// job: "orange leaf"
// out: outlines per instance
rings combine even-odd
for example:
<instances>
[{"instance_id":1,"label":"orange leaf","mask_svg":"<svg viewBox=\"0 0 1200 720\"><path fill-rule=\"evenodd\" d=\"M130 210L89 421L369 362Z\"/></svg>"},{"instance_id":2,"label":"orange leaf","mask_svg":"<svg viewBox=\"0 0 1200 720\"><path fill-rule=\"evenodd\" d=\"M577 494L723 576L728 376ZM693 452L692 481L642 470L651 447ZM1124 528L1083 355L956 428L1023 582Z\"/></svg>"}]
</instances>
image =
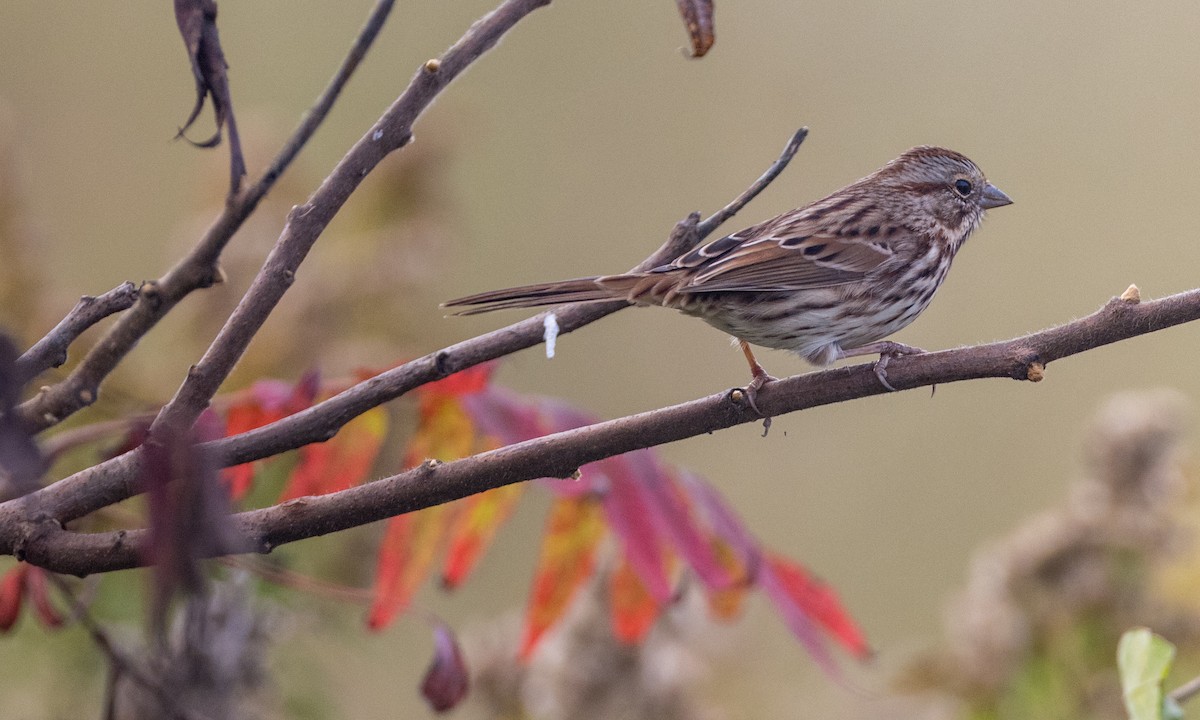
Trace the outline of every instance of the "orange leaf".
<instances>
[{"instance_id":1,"label":"orange leaf","mask_svg":"<svg viewBox=\"0 0 1200 720\"><path fill-rule=\"evenodd\" d=\"M431 458L443 461L458 459L472 454L477 442L476 428L471 418L455 397L437 397L424 399L421 404L418 430L410 440L404 459L405 467L414 467Z\"/></svg>"},{"instance_id":2,"label":"orange leaf","mask_svg":"<svg viewBox=\"0 0 1200 720\"><path fill-rule=\"evenodd\" d=\"M552 505L531 592L520 656L524 661L529 658L543 634L561 618L577 590L593 573L595 551L605 531L602 508L595 499L587 497L559 497Z\"/></svg>"},{"instance_id":3,"label":"orange leaf","mask_svg":"<svg viewBox=\"0 0 1200 720\"><path fill-rule=\"evenodd\" d=\"M438 505L424 510L392 518L389 522L378 555L374 598L368 617L368 627L373 630L381 630L392 622L409 604L418 587L428 574L446 531L450 513L456 509L449 505Z\"/></svg>"},{"instance_id":4,"label":"orange leaf","mask_svg":"<svg viewBox=\"0 0 1200 720\"><path fill-rule=\"evenodd\" d=\"M385 408L377 407L352 420L333 438L323 443L316 443L300 448L300 459L293 471L281 495L280 502L303 496L325 494L349 488L361 482L371 470L387 432L388 416Z\"/></svg>"},{"instance_id":5,"label":"orange leaf","mask_svg":"<svg viewBox=\"0 0 1200 720\"><path fill-rule=\"evenodd\" d=\"M712 538L713 555L719 564L726 569L730 577L735 579L729 587L709 590L707 594L708 604L714 616L722 620L732 620L739 615L749 588L746 575L746 569L742 563L738 552L727 542L719 538Z\"/></svg>"},{"instance_id":6,"label":"orange leaf","mask_svg":"<svg viewBox=\"0 0 1200 720\"><path fill-rule=\"evenodd\" d=\"M610 579L610 601L614 636L621 642L632 645L641 642L657 620L662 607L649 593L624 556Z\"/></svg>"},{"instance_id":7,"label":"orange leaf","mask_svg":"<svg viewBox=\"0 0 1200 720\"><path fill-rule=\"evenodd\" d=\"M449 532L450 542L443 574L443 586L449 589L459 586L473 569L485 550L490 544L499 528L511 514L524 489L525 484L513 484L468 497L460 503L461 508Z\"/></svg>"}]
</instances>

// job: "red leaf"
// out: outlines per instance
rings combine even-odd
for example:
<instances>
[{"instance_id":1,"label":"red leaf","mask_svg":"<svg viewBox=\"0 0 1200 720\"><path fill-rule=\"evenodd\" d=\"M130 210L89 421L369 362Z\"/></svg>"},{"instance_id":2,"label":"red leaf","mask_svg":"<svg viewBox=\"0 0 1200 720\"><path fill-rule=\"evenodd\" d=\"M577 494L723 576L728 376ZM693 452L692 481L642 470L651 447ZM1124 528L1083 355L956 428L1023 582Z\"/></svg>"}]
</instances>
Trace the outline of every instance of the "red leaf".
<instances>
[{"instance_id":1,"label":"red leaf","mask_svg":"<svg viewBox=\"0 0 1200 720\"><path fill-rule=\"evenodd\" d=\"M24 563L19 563L8 571L0 582L0 632L8 632L13 626L19 617L24 597L24 592L28 570L31 566Z\"/></svg>"},{"instance_id":2,"label":"red leaf","mask_svg":"<svg viewBox=\"0 0 1200 720\"><path fill-rule=\"evenodd\" d=\"M600 507L592 498L557 498L551 508L531 592L520 656L524 661L530 657L544 633L563 616L576 592L593 573L595 551L603 536L605 528Z\"/></svg>"},{"instance_id":3,"label":"red leaf","mask_svg":"<svg viewBox=\"0 0 1200 720\"><path fill-rule=\"evenodd\" d=\"M294 385L275 380L261 380L256 382L246 391L239 394L239 400L227 409L225 419L225 436L238 435L277 421L311 406L316 396L319 385L319 373L313 370L308 372ZM222 476L233 500L241 499L250 488L257 468L257 463L251 462L224 468Z\"/></svg>"},{"instance_id":4,"label":"red leaf","mask_svg":"<svg viewBox=\"0 0 1200 720\"><path fill-rule=\"evenodd\" d=\"M443 586L449 589L456 588L465 580L495 536L499 528L510 516L524 489L524 484L513 484L471 496L462 501L462 506L449 533L450 542L443 574Z\"/></svg>"},{"instance_id":5,"label":"red leaf","mask_svg":"<svg viewBox=\"0 0 1200 720\"><path fill-rule=\"evenodd\" d=\"M772 554L767 557L767 563L780 581L783 588L794 603L812 617L834 638L858 658L868 658L872 653L861 631L845 609L831 587L813 576L803 567L786 558Z\"/></svg>"},{"instance_id":6,"label":"red leaf","mask_svg":"<svg viewBox=\"0 0 1200 720\"><path fill-rule=\"evenodd\" d=\"M386 408L378 407L364 413L348 423L331 440L302 447L299 452L300 458L281 494L280 502L304 496L326 494L349 488L361 482L373 467L387 432L388 416Z\"/></svg>"},{"instance_id":7,"label":"red leaf","mask_svg":"<svg viewBox=\"0 0 1200 720\"><path fill-rule=\"evenodd\" d=\"M50 629L56 629L62 626L65 621L61 613L54 607L49 598L48 588L45 575L45 571L40 568L31 567L28 573L28 579L27 592L32 602L37 616L42 625Z\"/></svg>"},{"instance_id":8,"label":"red leaf","mask_svg":"<svg viewBox=\"0 0 1200 720\"><path fill-rule=\"evenodd\" d=\"M478 393L488 386L497 364L493 362L487 362L450 375L443 379L421 386L418 391L423 396L458 397Z\"/></svg>"},{"instance_id":9,"label":"red leaf","mask_svg":"<svg viewBox=\"0 0 1200 720\"><path fill-rule=\"evenodd\" d=\"M469 688L469 674L459 645L452 631L442 623L438 622L433 626L434 640L434 655L421 684L421 693L435 712L442 713L455 707L467 695Z\"/></svg>"},{"instance_id":10,"label":"red leaf","mask_svg":"<svg viewBox=\"0 0 1200 720\"><path fill-rule=\"evenodd\" d=\"M662 605L651 596L626 559L622 560L610 579L610 601L614 636L620 641L627 644L636 644L641 642L653 626L661 611Z\"/></svg>"},{"instance_id":11,"label":"red leaf","mask_svg":"<svg viewBox=\"0 0 1200 720\"><path fill-rule=\"evenodd\" d=\"M378 554L376 579L373 591L374 599L368 615L368 628L378 631L387 626L408 607L414 594L429 572L446 530L448 513L456 509L449 505L441 505L390 519Z\"/></svg>"}]
</instances>

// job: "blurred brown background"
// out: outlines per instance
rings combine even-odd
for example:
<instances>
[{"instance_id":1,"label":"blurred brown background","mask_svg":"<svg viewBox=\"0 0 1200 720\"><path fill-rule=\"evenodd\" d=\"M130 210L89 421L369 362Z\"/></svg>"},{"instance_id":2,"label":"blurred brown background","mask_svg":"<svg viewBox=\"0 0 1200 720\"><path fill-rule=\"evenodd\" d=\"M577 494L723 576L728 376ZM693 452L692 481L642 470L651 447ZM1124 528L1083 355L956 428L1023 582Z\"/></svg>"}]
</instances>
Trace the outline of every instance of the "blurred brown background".
<instances>
[{"instance_id":1,"label":"blurred brown background","mask_svg":"<svg viewBox=\"0 0 1200 720\"><path fill-rule=\"evenodd\" d=\"M1197 74L1200 7L1188 1L1067 7L1028 0L994 3L717 0L717 45L702 61L683 58L684 32L671 0L558 1L530 17L452 87L416 127L416 144L333 223L306 267L249 365L256 372L294 378L308 363L335 371L430 351L523 316L443 317L439 301L498 286L624 270L656 247L675 221L694 209L713 212L759 175L799 125L812 133L788 171L724 230L734 230L826 194L917 144L941 144L966 153L1017 202L992 214L963 253L933 306L896 339L930 349L1007 338L1087 314L1134 282L1150 298L1197 286L1195 211L1200 194ZM898 394L777 418L768 439L751 425L666 447L666 456L711 478L770 545L805 562L837 587L877 648L882 669L936 637L947 593L960 586L971 551L1061 495L1077 468L1084 420L1111 391L1166 385L1195 398L1200 334L1185 326L1056 363L1040 385L993 380ZM0 16L0 138L11 162L0 182L32 239L23 266L36 269L38 308L9 305L4 321L44 330L80 295L162 274L219 208L226 156L170 140L191 104L192 82L169 4L7 2ZM194 308L228 306L248 281L289 207L300 201L398 93L421 62L442 52L492 1L402 2L345 96L256 220L232 245L228 284L191 299L140 347L118 378L127 398L165 401L218 326ZM608 418L682 401L745 382L744 362L720 332L664 311L635 309L563 338L552 362L537 347L507 361L500 379L518 390L560 396ZM253 178L332 74L370 4L225 0L218 17ZM297 695L296 716L379 718L425 713L414 690L428 650L427 628L411 617L379 638L359 629L357 610L290 600L317 629L284 637L298 649L279 664L281 688ZM742 662L718 671L717 695L729 718L790 716L814 694L836 694L772 614L758 603L727 646L755 658L751 674ZM459 598L426 592L421 603L466 628L523 604L541 522L537 502L528 503ZM41 665L74 636L30 644L8 679L22 717L57 717L91 667L58 679ZM360 309L354 343L313 349L302 325L330 294L351 294L365 276L377 294L394 270L395 291ZM388 221L387 198L421 199L422 227L389 256L388 236L348 240ZM776 376L808 370L783 352L759 356ZM405 189L406 169L424 174L423 186ZM860 681L871 693L883 674L867 672ZM100 682L81 691L94 702Z\"/></svg>"}]
</instances>

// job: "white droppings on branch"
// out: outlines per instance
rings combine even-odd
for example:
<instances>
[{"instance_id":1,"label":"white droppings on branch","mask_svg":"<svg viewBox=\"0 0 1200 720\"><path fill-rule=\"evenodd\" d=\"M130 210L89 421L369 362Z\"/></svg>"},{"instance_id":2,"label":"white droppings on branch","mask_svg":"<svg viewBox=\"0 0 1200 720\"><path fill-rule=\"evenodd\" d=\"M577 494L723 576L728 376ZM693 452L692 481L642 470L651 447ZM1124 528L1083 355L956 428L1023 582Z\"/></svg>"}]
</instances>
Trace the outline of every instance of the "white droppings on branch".
<instances>
[{"instance_id":1,"label":"white droppings on branch","mask_svg":"<svg viewBox=\"0 0 1200 720\"><path fill-rule=\"evenodd\" d=\"M543 337L546 347L546 355L549 360L555 356L556 340L559 333L559 327L556 315L552 311L545 316L543 321L544 331Z\"/></svg>"}]
</instances>

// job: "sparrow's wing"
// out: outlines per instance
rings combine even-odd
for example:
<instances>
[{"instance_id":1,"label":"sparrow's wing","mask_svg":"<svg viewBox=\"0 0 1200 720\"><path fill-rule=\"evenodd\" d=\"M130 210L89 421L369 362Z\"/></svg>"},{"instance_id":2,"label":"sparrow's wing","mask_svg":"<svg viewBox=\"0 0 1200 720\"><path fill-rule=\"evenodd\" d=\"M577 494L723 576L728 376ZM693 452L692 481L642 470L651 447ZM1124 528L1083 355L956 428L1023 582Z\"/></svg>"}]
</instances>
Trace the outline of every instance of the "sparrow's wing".
<instances>
[{"instance_id":1,"label":"sparrow's wing","mask_svg":"<svg viewBox=\"0 0 1200 720\"><path fill-rule=\"evenodd\" d=\"M831 232L827 223L818 223L819 215L801 212L786 214L697 248L657 272L675 272L680 278L674 291L685 294L704 292L784 292L840 285L858 281L896 253L885 237L888 233L878 225L870 225L864 230L848 228Z\"/></svg>"}]
</instances>

